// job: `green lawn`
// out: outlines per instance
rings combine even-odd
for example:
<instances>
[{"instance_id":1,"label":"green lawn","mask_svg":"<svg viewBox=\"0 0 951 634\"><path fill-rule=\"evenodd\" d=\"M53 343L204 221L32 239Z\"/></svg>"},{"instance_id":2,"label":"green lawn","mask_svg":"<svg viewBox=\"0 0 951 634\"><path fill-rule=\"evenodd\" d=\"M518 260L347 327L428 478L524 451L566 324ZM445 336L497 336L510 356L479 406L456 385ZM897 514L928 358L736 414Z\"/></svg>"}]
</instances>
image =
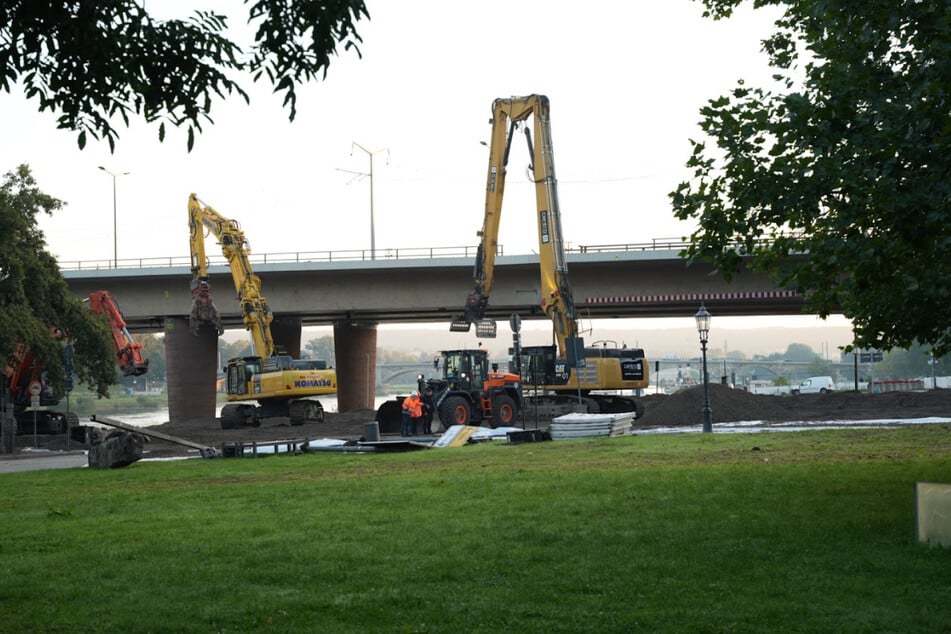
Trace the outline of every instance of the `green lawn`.
<instances>
[{"instance_id":1,"label":"green lawn","mask_svg":"<svg viewBox=\"0 0 951 634\"><path fill-rule=\"evenodd\" d=\"M916 481L951 482L951 432L946 424L895 429L734 434L656 435L509 445L500 442L399 454L315 454L135 464L121 470L58 470L0 475L0 630L7 632L602 632L951 632L951 549L921 545L915 541L913 488Z\"/></svg>"}]
</instances>

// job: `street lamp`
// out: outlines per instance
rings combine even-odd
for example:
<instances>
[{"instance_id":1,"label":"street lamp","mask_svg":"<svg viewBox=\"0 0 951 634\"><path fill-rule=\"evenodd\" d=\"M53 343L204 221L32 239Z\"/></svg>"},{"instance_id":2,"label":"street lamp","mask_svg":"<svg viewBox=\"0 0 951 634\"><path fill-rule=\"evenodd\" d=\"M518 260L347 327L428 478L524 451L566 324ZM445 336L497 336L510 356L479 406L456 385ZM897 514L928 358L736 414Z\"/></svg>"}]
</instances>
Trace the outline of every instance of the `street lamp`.
<instances>
[{"instance_id":1,"label":"street lamp","mask_svg":"<svg viewBox=\"0 0 951 634\"><path fill-rule=\"evenodd\" d=\"M707 346L712 315L706 309L702 303L700 308L695 317L701 345L702 353L702 363L704 394L704 402L702 412L702 432L712 432L712 412L709 399L709 385L707 367Z\"/></svg>"},{"instance_id":2,"label":"street lamp","mask_svg":"<svg viewBox=\"0 0 951 634\"><path fill-rule=\"evenodd\" d=\"M355 172L350 172L361 176L369 176L370 182L370 229L371 247L370 249L371 259L375 259L375 221L374 198L374 158L376 154L386 151L389 154L388 148L372 151L357 143L352 141L351 156L354 147L360 149L368 155L370 160L370 169L369 173ZM349 172L351 170L341 170Z\"/></svg>"},{"instance_id":3,"label":"street lamp","mask_svg":"<svg viewBox=\"0 0 951 634\"><path fill-rule=\"evenodd\" d=\"M116 180L118 176L128 175L130 172L115 173L100 165L98 168L111 176L113 183L113 214L114 224L113 228L114 232L114 253L113 268L117 268L117 215L116 192Z\"/></svg>"}]
</instances>

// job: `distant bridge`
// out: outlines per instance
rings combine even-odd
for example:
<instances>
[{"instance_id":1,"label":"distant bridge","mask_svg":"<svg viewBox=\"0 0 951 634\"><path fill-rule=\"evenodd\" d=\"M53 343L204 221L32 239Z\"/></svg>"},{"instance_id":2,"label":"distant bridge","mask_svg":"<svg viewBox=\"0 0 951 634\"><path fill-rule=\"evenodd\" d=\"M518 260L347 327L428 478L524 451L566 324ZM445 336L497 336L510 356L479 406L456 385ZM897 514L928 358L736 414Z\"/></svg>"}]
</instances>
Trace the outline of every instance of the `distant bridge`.
<instances>
[{"instance_id":1,"label":"distant bridge","mask_svg":"<svg viewBox=\"0 0 951 634\"><path fill-rule=\"evenodd\" d=\"M421 374L428 379L434 375L434 368L432 362L409 362L405 363L377 363L376 368L377 387L395 384L403 385L415 383L417 376Z\"/></svg>"}]
</instances>

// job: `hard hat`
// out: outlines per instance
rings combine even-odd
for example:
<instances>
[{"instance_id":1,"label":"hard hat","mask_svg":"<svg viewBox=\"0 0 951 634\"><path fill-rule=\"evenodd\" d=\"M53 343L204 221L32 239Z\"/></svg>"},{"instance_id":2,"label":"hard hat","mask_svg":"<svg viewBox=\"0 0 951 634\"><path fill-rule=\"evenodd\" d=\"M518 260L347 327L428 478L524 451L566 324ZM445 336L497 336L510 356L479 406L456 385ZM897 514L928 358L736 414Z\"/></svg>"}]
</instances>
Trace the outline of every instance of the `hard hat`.
<instances>
[{"instance_id":1,"label":"hard hat","mask_svg":"<svg viewBox=\"0 0 951 634\"><path fill-rule=\"evenodd\" d=\"M418 392L416 391L412 391L411 396L416 397L418 397Z\"/></svg>"}]
</instances>

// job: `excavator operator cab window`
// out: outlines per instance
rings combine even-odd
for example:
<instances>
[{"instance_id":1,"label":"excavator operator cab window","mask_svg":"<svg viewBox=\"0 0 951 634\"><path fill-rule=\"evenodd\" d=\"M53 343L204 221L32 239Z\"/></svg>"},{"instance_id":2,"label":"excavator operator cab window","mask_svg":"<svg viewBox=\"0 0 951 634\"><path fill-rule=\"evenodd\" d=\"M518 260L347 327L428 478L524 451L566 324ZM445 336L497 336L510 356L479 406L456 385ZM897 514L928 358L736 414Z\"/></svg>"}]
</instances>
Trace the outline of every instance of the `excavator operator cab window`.
<instances>
[{"instance_id":1,"label":"excavator operator cab window","mask_svg":"<svg viewBox=\"0 0 951 634\"><path fill-rule=\"evenodd\" d=\"M256 373L260 373L261 369L261 358L253 356L251 357L237 358L230 360L226 368L227 376L227 394L243 394L247 393L248 383Z\"/></svg>"},{"instance_id":2,"label":"excavator operator cab window","mask_svg":"<svg viewBox=\"0 0 951 634\"><path fill-rule=\"evenodd\" d=\"M244 394L247 390L247 384L252 373L246 364L234 363L227 366L227 394Z\"/></svg>"},{"instance_id":3,"label":"excavator operator cab window","mask_svg":"<svg viewBox=\"0 0 951 634\"><path fill-rule=\"evenodd\" d=\"M265 371L283 371L292 369L292 357L288 355L275 355L264 360L264 367Z\"/></svg>"},{"instance_id":4,"label":"excavator operator cab window","mask_svg":"<svg viewBox=\"0 0 951 634\"><path fill-rule=\"evenodd\" d=\"M555 383L555 374L554 369L557 358L557 353L554 346L529 346L522 349L522 380L529 385L549 385Z\"/></svg>"},{"instance_id":5,"label":"excavator operator cab window","mask_svg":"<svg viewBox=\"0 0 951 634\"><path fill-rule=\"evenodd\" d=\"M291 365L292 369L299 370L324 370L328 369L328 363L324 360L303 359L301 360L292 360Z\"/></svg>"},{"instance_id":6,"label":"excavator operator cab window","mask_svg":"<svg viewBox=\"0 0 951 634\"><path fill-rule=\"evenodd\" d=\"M259 357L254 357L245 360L244 366L246 370L247 376L247 380L250 380L253 375L261 372L261 363Z\"/></svg>"}]
</instances>

